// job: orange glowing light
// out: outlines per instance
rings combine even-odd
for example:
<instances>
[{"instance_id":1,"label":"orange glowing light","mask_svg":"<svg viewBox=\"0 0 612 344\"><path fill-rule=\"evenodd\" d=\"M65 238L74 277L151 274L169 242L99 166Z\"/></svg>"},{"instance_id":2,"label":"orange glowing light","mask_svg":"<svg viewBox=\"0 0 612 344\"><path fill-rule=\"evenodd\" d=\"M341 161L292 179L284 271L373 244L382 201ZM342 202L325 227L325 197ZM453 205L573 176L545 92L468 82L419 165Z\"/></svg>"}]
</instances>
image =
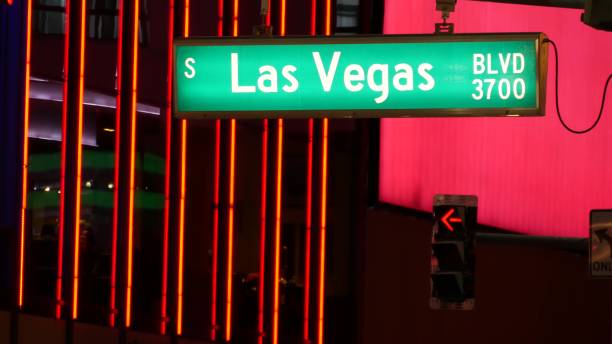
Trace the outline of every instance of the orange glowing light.
<instances>
[{"instance_id":1,"label":"orange glowing light","mask_svg":"<svg viewBox=\"0 0 612 344\"><path fill-rule=\"evenodd\" d=\"M283 140L283 119L279 117L278 122L277 147L276 176L276 197L275 220L275 229L274 280L273 320L273 334L272 343L274 344L278 343L278 328L279 306L279 290L280 268L281 223L282 188L282 162Z\"/></svg>"},{"instance_id":2,"label":"orange glowing light","mask_svg":"<svg viewBox=\"0 0 612 344\"><path fill-rule=\"evenodd\" d=\"M238 36L238 22L239 18L238 14L239 6L239 0L234 0L233 5L233 35L234 37Z\"/></svg>"},{"instance_id":3,"label":"orange glowing light","mask_svg":"<svg viewBox=\"0 0 612 344\"><path fill-rule=\"evenodd\" d=\"M226 328L225 339L228 343L231 338L231 316L232 294L233 254L234 206L234 188L235 166L235 152L236 130L236 120L231 118L230 123L231 128L230 131L230 157L229 180L229 194L228 229L228 255L227 259L228 263L228 268L226 290L227 299L226 300Z\"/></svg>"},{"instance_id":4,"label":"orange glowing light","mask_svg":"<svg viewBox=\"0 0 612 344\"><path fill-rule=\"evenodd\" d=\"M280 36L285 36L286 28L286 0L281 0L281 6L280 13L281 11L280 26Z\"/></svg>"},{"instance_id":5,"label":"orange glowing light","mask_svg":"<svg viewBox=\"0 0 612 344\"><path fill-rule=\"evenodd\" d=\"M182 320L183 298L183 290L184 248L185 201L186 157L187 125L187 121L183 119L181 122L181 153L180 182L179 222L179 248L178 271L178 284L177 291L178 295L177 310L177 334L182 335Z\"/></svg>"},{"instance_id":6,"label":"orange glowing light","mask_svg":"<svg viewBox=\"0 0 612 344\"><path fill-rule=\"evenodd\" d=\"M228 229L227 271L228 269L226 288L226 316L225 339L228 343L231 339L232 287L233 261L233 237L234 215L234 185L235 151L235 143L236 137L235 132L236 120L231 118L230 123L230 169L229 182ZM233 5L233 36L238 37L238 20L239 0L234 0Z\"/></svg>"},{"instance_id":7,"label":"orange glowing light","mask_svg":"<svg viewBox=\"0 0 612 344\"><path fill-rule=\"evenodd\" d=\"M132 92L130 113L131 117L130 150L129 194L128 215L128 238L127 271L126 306L125 323L126 327L131 327L131 303L133 276L133 249L134 215L135 179L136 131L136 124L137 117L136 108L137 100L138 50L138 36L139 0L135 0L134 5L134 12L132 32L132 47L133 51L132 58L132 79L131 92Z\"/></svg>"},{"instance_id":8,"label":"orange glowing light","mask_svg":"<svg viewBox=\"0 0 612 344\"><path fill-rule=\"evenodd\" d=\"M29 141L28 143L29 121L30 73L31 41L32 5L32 0L28 0L27 3L26 56L25 61L25 79L24 102L23 144L22 169L22 187L20 217L20 233L19 256L19 280L18 305L20 309L23 307L24 269L24 254L25 244L27 196L28 166Z\"/></svg>"},{"instance_id":9,"label":"orange glowing light","mask_svg":"<svg viewBox=\"0 0 612 344\"><path fill-rule=\"evenodd\" d=\"M75 201L75 213L74 244L73 286L72 319L76 319L78 315L79 260L80 238L80 222L81 200L82 161L82 142L83 120L83 107L84 85L84 67L85 63L84 59L85 51L85 31L86 9L86 0L81 1L80 25L79 29L80 39L79 70L78 109L78 114L77 156L76 194Z\"/></svg>"},{"instance_id":10,"label":"orange glowing light","mask_svg":"<svg viewBox=\"0 0 612 344\"><path fill-rule=\"evenodd\" d=\"M179 211L179 244L177 298L176 335L182 335L182 325L183 317L182 313L183 309L183 283L184 255L185 200L186 171L187 157L186 147L187 137L187 121L183 119L180 123L181 127L181 140L180 163L180 188ZM189 35L190 9L189 6L190 2L189 0L185 0L184 7L184 30L183 35L186 39Z\"/></svg>"},{"instance_id":11,"label":"orange glowing light","mask_svg":"<svg viewBox=\"0 0 612 344\"><path fill-rule=\"evenodd\" d=\"M322 153L321 186L321 217L320 219L321 229L319 269L319 292L318 315L318 344L323 344L324 318L324 300L325 261L326 219L327 191L327 180L328 136L328 118L323 118Z\"/></svg>"}]
</instances>

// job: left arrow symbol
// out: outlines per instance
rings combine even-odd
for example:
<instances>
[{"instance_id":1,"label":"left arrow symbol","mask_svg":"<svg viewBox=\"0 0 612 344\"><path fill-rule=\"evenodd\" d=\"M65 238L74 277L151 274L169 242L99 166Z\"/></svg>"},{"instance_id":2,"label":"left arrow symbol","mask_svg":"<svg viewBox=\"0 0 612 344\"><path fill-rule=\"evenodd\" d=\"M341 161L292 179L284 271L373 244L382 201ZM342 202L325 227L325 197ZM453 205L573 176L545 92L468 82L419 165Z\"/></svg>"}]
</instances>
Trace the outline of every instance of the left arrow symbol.
<instances>
[{"instance_id":1,"label":"left arrow symbol","mask_svg":"<svg viewBox=\"0 0 612 344\"><path fill-rule=\"evenodd\" d=\"M442 218L441 220L443 224L447 227L449 231L453 232L454 230L453 225L452 227L451 223L460 223L462 222L461 218L457 217L451 217L454 212L455 212L455 208L451 208Z\"/></svg>"}]
</instances>

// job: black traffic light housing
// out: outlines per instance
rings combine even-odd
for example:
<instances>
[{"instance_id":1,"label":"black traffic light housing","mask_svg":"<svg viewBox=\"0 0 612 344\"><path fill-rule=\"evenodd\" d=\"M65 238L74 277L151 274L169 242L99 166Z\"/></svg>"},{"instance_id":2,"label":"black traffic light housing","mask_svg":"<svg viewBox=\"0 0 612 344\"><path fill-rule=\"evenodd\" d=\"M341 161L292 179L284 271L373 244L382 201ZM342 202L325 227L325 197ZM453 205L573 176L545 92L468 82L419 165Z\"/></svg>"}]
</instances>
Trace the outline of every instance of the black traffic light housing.
<instances>
[{"instance_id":1,"label":"black traffic light housing","mask_svg":"<svg viewBox=\"0 0 612 344\"><path fill-rule=\"evenodd\" d=\"M477 220L477 197L461 195L435 195L434 200L433 213L434 223L432 235L431 276L431 291L430 306L434 309L461 309L468 310L474 307L474 280L475 260L474 249Z\"/></svg>"}]
</instances>

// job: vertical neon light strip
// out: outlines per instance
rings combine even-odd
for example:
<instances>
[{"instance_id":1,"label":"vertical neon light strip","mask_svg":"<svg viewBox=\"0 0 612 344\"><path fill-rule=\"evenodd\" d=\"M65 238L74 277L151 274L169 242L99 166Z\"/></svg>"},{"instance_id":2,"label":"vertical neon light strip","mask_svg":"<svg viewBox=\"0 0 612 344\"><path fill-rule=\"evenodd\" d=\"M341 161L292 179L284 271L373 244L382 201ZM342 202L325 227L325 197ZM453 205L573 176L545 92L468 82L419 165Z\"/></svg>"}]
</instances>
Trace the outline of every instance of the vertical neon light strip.
<instances>
[{"instance_id":1,"label":"vertical neon light strip","mask_svg":"<svg viewBox=\"0 0 612 344\"><path fill-rule=\"evenodd\" d=\"M318 344L323 344L324 318L324 303L325 257L326 223L327 186L327 161L328 139L328 119L324 117L323 122L322 148L321 191L321 217L320 221L321 225L320 242L319 290L318 317Z\"/></svg>"},{"instance_id":2,"label":"vertical neon light strip","mask_svg":"<svg viewBox=\"0 0 612 344\"><path fill-rule=\"evenodd\" d=\"M64 50L63 70L64 69L62 112L62 130L61 153L60 180L59 215L58 242L57 276L56 279L56 296L55 315L56 319L61 319L62 301L63 264L64 244L64 239L65 205L64 201L65 197L65 173L67 126L67 116L68 108L66 99L68 94L69 44L70 26L69 22L70 12L70 1L67 1L65 11Z\"/></svg>"},{"instance_id":3,"label":"vertical neon light strip","mask_svg":"<svg viewBox=\"0 0 612 344\"><path fill-rule=\"evenodd\" d=\"M211 340L216 342L217 332L217 285L218 263L218 240L219 218L219 211L220 169L220 151L221 129L221 122L218 118L215 122L215 136L214 189L213 235L213 246L212 269L212 278L211 313Z\"/></svg>"},{"instance_id":4,"label":"vertical neon light strip","mask_svg":"<svg viewBox=\"0 0 612 344\"><path fill-rule=\"evenodd\" d=\"M137 99L138 51L139 4L139 0L134 0L134 12L132 32L132 42L133 56L132 65L131 106L130 110L131 122L130 145L129 203L128 206L128 228L127 277L125 326L131 327L131 305L133 274L133 246L134 224L134 208L135 186L135 165L136 143L136 126L137 116L136 109Z\"/></svg>"},{"instance_id":5,"label":"vertical neon light strip","mask_svg":"<svg viewBox=\"0 0 612 344\"><path fill-rule=\"evenodd\" d=\"M317 332L318 344L323 344L324 330L324 314L325 284L325 267L326 233L327 180L328 136L328 118L323 118L322 148L322 158L321 181L321 191L320 246L319 271L318 316L318 327ZM331 36L331 0L326 0L325 20L325 36Z\"/></svg>"},{"instance_id":6,"label":"vertical neon light strip","mask_svg":"<svg viewBox=\"0 0 612 344\"><path fill-rule=\"evenodd\" d=\"M181 127L181 139L180 162L180 187L179 210L179 246L178 269L177 300L177 320L176 335L182 335L182 320L183 298L183 281L184 247L184 233L185 211L185 195L186 173L186 157L187 125L187 121L183 118L180 123ZM189 0L185 0L184 7L184 26L183 35L185 38L189 36L189 20L190 22Z\"/></svg>"},{"instance_id":7,"label":"vertical neon light strip","mask_svg":"<svg viewBox=\"0 0 612 344\"><path fill-rule=\"evenodd\" d=\"M276 198L275 221L275 240L274 263L273 310L272 337L272 344L278 344L279 302L280 263L281 227L282 183L282 169L283 123L283 119L279 117L278 121L277 134L278 138L277 142L276 181ZM286 8L286 0L281 0L280 17L280 36L285 36Z\"/></svg>"},{"instance_id":8,"label":"vertical neon light strip","mask_svg":"<svg viewBox=\"0 0 612 344\"><path fill-rule=\"evenodd\" d=\"M226 304L226 328L225 339L228 343L231 339L231 317L232 295L232 284L233 262L233 248L234 204L234 188L235 166L235 152L236 130L236 120L231 118L230 123L231 128L230 131L230 144L229 193L228 225L228 270L226 290L227 295ZM237 29L237 24L234 25Z\"/></svg>"},{"instance_id":9,"label":"vertical neon light strip","mask_svg":"<svg viewBox=\"0 0 612 344\"><path fill-rule=\"evenodd\" d=\"M217 292L218 270L218 245L219 223L219 201L220 179L220 162L221 120L215 119L215 145L214 168L214 193L213 198L214 202L213 217L213 239L212 256L211 301L211 322L210 337L211 341L216 341L217 335ZM217 29L218 38L223 36L223 8L223 0L218 0Z\"/></svg>"},{"instance_id":10,"label":"vertical neon light strip","mask_svg":"<svg viewBox=\"0 0 612 344\"><path fill-rule=\"evenodd\" d=\"M79 71L78 108L78 114L77 157L76 193L75 202L74 254L73 277L73 292L72 315L72 319L76 319L78 315L78 298L79 276L79 253L80 245L79 241L80 235L81 190L82 170L82 143L83 121L83 107L84 85L84 73L85 37L86 3L86 0L81 0L81 13L79 30L80 40Z\"/></svg>"},{"instance_id":11,"label":"vertical neon light strip","mask_svg":"<svg viewBox=\"0 0 612 344\"><path fill-rule=\"evenodd\" d=\"M305 253L304 302L303 337L305 342L309 342L309 325L310 303L310 290L311 248L312 206L312 182L313 148L314 120L309 117L308 124L308 135L307 158L307 170L306 193L306 223Z\"/></svg>"},{"instance_id":12,"label":"vertical neon light strip","mask_svg":"<svg viewBox=\"0 0 612 344\"><path fill-rule=\"evenodd\" d=\"M273 312L273 331L272 344L278 344L279 296L280 263L281 230L282 181L282 162L283 140L283 119L279 117L278 122L277 147L276 178L276 193L275 224L275 252L274 256L275 260L274 265L274 289Z\"/></svg>"},{"instance_id":13,"label":"vertical neon light strip","mask_svg":"<svg viewBox=\"0 0 612 344\"><path fill-rule=\"evenodd\" d=\"M23 129L22 186L22 194L20 214L20 236L19 259L19 279L18 306L21 310L23 306L24 272L24 258L26 222L28 167L29 141L28 143L29 121L30 69L31 45L32 0L27 0L26 43L25 72L24 103L24 120Z\"/></svg>"},{"instance_id":14,"label":"vertical neon light strip","mask_svg":"<svg viewBox=\"0 0 612 344\"><path fill-rule=\"evenodd\" d=\"M225 339L228 343L231 339L232 292L233 256L234 204L235 150L236 132L235 134L236 123L236 119L230 119L230 150L229 183L228 228L227 266L226 297ZM234 0L233 5L233 37L238 37L238 20L239 0Z\"/></svg>"},{"instance_id":15,"label":"vertical neon light strip","mask_svg":"<svg viewBox=\"0 0 612 344\"><path fill-rule=\"evenodd\" d=\"M264 119L263 122L262 145L261 200L260 225L260 248L259 246L260 255L258 295L258 343L263 344L264 322L264 304L265 298L264 289L265 285L264 281L265 271L266 223L267 201L267 175L268 153L268 119Z\"/></svg>"},{"instance_id":16,"label":"vertical neon light strip","mask_svg":"<svg viewBox=\"0 0 612 344\"><path fill-rule=\"evenodd\" d=\"M119 0L119 22L117 41L117 78L116 82L117 86L115 121L115 148L113 194L113 217L112 240L110 290L110 305L109 326L114 327L116 320L116 287L117 265L118 221L119 183L120 173L119 175L120 155L120 139L121 127L120 123L121 113L121 99L122 77L122 63L123 25L123 0Z\"/></svg>"},{"instance_id":17,"label":"vertical neon light strip","mask_svg":"<svg viewBox=\"0 0 612 344\"><path fill-rule=\"evenodd\" d=\"M306 217L305 250L304 295L303 338L305 342L309 342L310 334L309 336L310 302L311 262L311 239L312 217L312 181L313 173L312 169L313 161L313 147L314 125L314 118L308 118L308 132L307 163L306 200ZM311 19L310 36L316 36L316 6L317 0L312 0L311 5Z\"/></svg>"},{"instance_id":18,"label":"vertical neon light strip","mask_svg":"<svg viewBox=\"0 0 612 344\"><path fill-rule=\"evenodd\" d=\"M172 113L171 105L172 99L172 74L173 52L174 24L174 0L169 0L168 34L167 83L167 87L165 117L165 164L164 187L164 207L162 261L162 278L161 315L160 334L165 335L167 331L167 310L168 266L169 225L170 219L170 184L171 162L171 135Z\"/></svg>"},{"instance_id":19,"label":"vertical neon light strip","mask_svg":"<svg viewBox=\"0 0 612 344\"><path fill-rule=\"evenodd\" d=\"M260 245L259 249L260 253L259 279L258 290L258 344L263 344L264 329L265 291L264 293L265 283L265 257L266 243L267 201L267 175L268 153L268 119L264 119L263 122L262 145L261 199L260 228ZM265 17L265 22L266 26L270 26L271 22L271 0L268 0L268 10Z\"/></svg>"}]
</instances>

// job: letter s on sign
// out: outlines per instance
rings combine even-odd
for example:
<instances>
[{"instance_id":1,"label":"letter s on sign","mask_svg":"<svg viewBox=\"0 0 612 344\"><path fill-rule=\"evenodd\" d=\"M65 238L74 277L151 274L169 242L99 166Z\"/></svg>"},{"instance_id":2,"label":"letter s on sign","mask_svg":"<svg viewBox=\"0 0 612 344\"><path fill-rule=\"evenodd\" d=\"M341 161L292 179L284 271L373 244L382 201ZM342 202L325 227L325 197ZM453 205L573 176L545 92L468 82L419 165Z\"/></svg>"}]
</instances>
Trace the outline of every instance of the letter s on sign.
<instances>
[{"instance_id":1,"label":"letter s on sign","mask_svg":"<svg viewBox=\"0 0 612 344\"><path fill-rule=\"evenodd\" d=\"M186 59L185 60L185 67L189 69L189 71L185 71L184 74L186 78L191 79L196 76L195 68L194 70L193 64L195 64L195 59L190 57Z\"/></svg>"}]
</instances>

